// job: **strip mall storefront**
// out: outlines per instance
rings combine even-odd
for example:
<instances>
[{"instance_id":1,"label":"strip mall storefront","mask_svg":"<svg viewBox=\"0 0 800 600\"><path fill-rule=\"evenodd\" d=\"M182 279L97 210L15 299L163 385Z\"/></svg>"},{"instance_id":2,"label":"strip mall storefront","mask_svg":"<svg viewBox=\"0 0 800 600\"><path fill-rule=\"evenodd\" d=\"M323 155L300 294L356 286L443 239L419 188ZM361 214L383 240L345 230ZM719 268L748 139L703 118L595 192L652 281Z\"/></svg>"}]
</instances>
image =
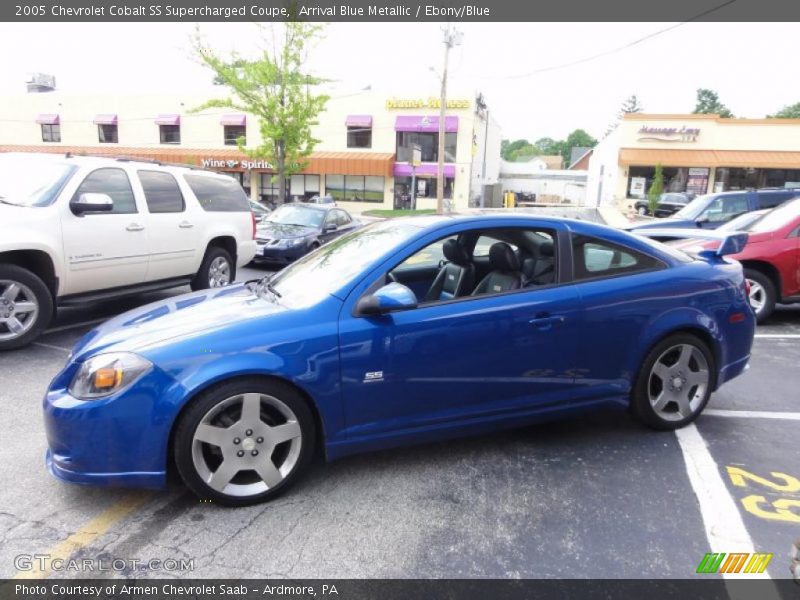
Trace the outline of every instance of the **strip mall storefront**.
<instances>
[{"instance_id":1,"label":"strip mall storefront","mask_svg":"<svg viewBox=\"0 0 800 600\"><path fill-rule=\"evenodd\" d=\"M626 208L637 199L645 198L653 182L657 165L662 165L665 192L685 192L692 195L733 190L800 187L800 119L724 119L714 115L651 115L638 113L626 115L616 130L601 142L594 150L589 169L589 200L604 204L616 203Z\"/></svg>"}]
</instances>

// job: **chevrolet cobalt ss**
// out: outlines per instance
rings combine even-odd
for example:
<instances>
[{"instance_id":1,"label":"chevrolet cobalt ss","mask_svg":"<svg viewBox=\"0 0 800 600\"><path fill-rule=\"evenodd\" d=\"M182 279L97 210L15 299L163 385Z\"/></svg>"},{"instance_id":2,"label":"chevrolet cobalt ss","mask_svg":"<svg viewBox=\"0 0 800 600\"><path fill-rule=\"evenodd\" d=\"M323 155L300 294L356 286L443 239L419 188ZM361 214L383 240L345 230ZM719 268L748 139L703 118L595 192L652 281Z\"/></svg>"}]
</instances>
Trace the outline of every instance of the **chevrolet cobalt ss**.
<instances>
[{"instance_id":1,"label":"chevrolet cobalt ss","mask_svg":"<svg viewBox=\"0 0 800 600\"><path fill-rule=\"evenodd\" d=\"M195 494L222 504L245 505L270 499L295 482L320 446L328 460L358 452L513 427L601 406L627 406L640 421L655 429L676 429L696 419L717 387L743 372L749 359L755 324L740 263L723 258L746 242L746 233L728 237L719 248L694 257L632 234L584 222L519 215L453 217L416 217L380 222L334 240L270 278L172 298L125 313L94 329L77 343L64 369L54 378L44 400L49 470L58 478L77 483L164 487L172 464Z\"/></svg>"}]
</instances>

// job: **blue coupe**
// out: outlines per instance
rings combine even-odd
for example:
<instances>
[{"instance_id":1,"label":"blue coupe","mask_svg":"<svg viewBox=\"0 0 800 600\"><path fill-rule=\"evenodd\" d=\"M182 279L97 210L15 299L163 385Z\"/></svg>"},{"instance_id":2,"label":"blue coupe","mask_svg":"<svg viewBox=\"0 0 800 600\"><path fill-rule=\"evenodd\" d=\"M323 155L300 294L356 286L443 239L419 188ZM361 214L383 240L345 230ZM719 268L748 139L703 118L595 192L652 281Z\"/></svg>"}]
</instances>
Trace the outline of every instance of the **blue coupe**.
<instances>
[{"instance_id":1,"label":"blue coupe","mask_svg":"<svg viewBox=\"0 0 800 600\"><path fill-rule=\"evenodd\" d=\"M90 332L77 343L64 369L54 378L44 400L49 470L58 478L77 483L164 487L172 465L195 494L222 504L243 505L271 499L298 478L318 448L330 461L353 453L513 427L605 406L623 407L652 429L672 430L695 420L717 387L742 373L748 364L755 324L740 263L723 258L746 240L746 233L728 237L718 250L694 257L645 238L591 223L518 215L417 217L378 222L330 242L269 278L173 298L120 315Z\"/></svg>"}]
</instances>

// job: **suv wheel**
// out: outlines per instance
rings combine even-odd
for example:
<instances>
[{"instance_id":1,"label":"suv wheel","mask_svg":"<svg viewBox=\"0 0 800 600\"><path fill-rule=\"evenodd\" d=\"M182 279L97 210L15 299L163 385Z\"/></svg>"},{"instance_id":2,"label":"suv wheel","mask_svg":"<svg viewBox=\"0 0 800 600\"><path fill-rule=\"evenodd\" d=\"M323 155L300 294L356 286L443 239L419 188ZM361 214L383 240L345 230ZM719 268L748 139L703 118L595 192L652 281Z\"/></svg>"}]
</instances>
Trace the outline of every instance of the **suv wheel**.
<instances>
[{"instance_id":1,"label":"suv wheel","mask_svg":"<svg viewBox=\"0 0 800 600\"><path fill-rule=\"evenodd\" d=\"M234 268L232 259L230 255L225 249L214 246L207 250L200 268L194 279L191 283L191 288L194 290L222 287L229 285L234 280Z\"/></svg>"},{"instance_id":2,"label":"suv wheel","mask_svg":"<svg viewBox=\"0 0 800 600\"><path fill-rule=\"evenodd\" d=\"M749 303L755 314L758 323L762 323L771 315L775 308L776 296L775 287L771 279L759 271L754 269L744 269L745 277L750 287L749 298Z\"/></svg>"},{"instance_id":3,"label":"suv wheel","mask_svg":"<svg viewBox=\"0 0 800 600\"><path fill-rule=\"evenodd\" d=\"M27 269L13 265L0 265L0 350L8 350L18 348L28 344L40 335L48 323L53 311L53 299L47 287L39 277Z\"/></svg>"}]
</instances>

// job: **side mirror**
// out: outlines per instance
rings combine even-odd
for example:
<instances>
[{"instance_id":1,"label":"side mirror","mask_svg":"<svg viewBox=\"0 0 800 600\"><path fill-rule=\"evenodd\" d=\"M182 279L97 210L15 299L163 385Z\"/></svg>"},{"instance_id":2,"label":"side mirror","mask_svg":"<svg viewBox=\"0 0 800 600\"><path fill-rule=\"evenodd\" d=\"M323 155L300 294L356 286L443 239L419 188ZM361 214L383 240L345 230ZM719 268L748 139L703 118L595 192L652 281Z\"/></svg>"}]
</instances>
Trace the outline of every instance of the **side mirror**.
<instances>
[{"instance_id":1,"label":"side mirror","mask_svg":"<svg viewBox=\"0 0 800 600\"><path fill-rule=\"evenodd\" d=\"M80 196L71 200L69 205L71 210L75 215L79 216L85 213L94 212L108 212L113 210L113 201L111 197L106 194L100 193L82 193Z\"/></svg>"},{"instance_id":2,"label":"side mirror","mask_svg":"<svg viewBox=\"0 0 800 600\"><path fill-rule=\"evenodd\" d=\"M709 222L709 217L707 216L699 216L695 221L697 227L702 227L702 225Z\"/></svg>"},{"instance_id":3,"label":"side mirror","mask_svg":"<svg viewBox=\"0 0 800 600\"><path fill-rule=\"evenodd\" d=\"M386 285L380 288L373 294L362 297L358 302L356 306L356 313L359 315L378 315L396 311L412 309L417 307L418 303L417 297L411 289L399 283L394 282Z\"/></svg>"}]
</instances>

